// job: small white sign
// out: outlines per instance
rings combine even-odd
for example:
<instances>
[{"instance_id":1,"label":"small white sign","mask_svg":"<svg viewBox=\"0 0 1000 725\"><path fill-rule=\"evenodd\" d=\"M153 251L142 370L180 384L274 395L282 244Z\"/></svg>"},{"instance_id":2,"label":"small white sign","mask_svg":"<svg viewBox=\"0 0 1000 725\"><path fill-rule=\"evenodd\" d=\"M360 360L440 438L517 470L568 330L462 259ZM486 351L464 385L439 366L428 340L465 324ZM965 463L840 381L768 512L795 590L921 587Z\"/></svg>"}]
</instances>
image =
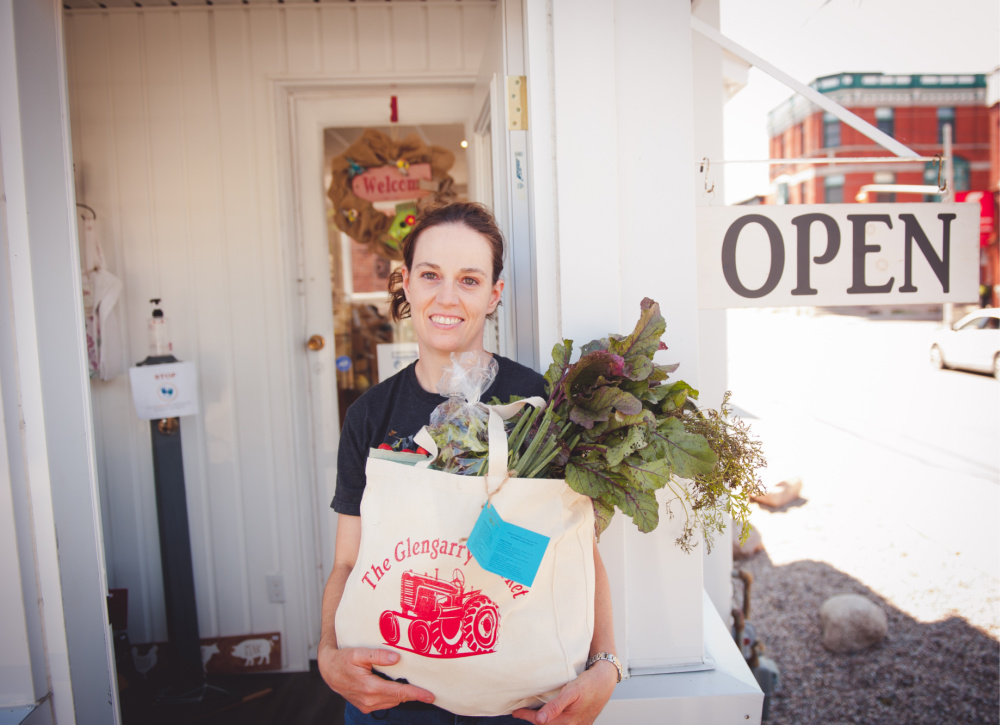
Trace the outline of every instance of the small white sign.
<instances>
[{"instance_id":1,"label":"small white sign","mask_svg":"<svg viewBox=\"0 0 1000 725\"><path fill-rule=\"evenodd\" d=\"M197 375L194 362L179 362L132 367L129 371L134 405L138 418L145 420L151 420L197 414L199 412Z\"/></svg>"},{"instance_id":2,"label":"small white sign","mask_svg":"<svg viewBox=\"0 0 1000 725\"><path fill-rule=\"evenodd\" d=\"M419 357L418 343L383 343L377 345L377 356L379 381L384 380L403 369Z\"/></svg>"},{"instance_id":3,"label":"small white sign","mask_svg":"<svg viewBox=\"0 0 1000 725\"><path fill-rule=\"evenodd\" d=\"M978 209L971 204L949 203L845 204L702 207L697 210L699 308L705 308L911 304L976 301L978 292L979 236Z\"/></svg>"}]
</instances>

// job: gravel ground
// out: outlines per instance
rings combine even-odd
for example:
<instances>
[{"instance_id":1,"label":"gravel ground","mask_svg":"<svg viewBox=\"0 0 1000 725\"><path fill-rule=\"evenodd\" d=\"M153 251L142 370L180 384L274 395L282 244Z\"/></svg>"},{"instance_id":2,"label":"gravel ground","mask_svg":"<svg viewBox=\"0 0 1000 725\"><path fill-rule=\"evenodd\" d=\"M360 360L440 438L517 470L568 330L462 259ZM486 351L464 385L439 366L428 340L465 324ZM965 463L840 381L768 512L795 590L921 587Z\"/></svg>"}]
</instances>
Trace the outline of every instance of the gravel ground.
<instances>
[{"instance_id":1,"label":"gravel ground","mask_svg":"<svg viewBox=\"0 0 1000 725\"><path fill-rule=\"evenodd\" d=\"M801 725L851 723L904 725L926 723L936 725L1000 723L1000 466L996 446L998 382L984 376L936 371L912 362L922 360L935 324L923 322L730 311L731 382L738 411L762 441L769 464L763 479L771 491L777 482L797 477L803 481L801 498L779 511L756 506L750 519L761 535L765 550L735 565L754 574L750 619L781 674L780 690L771 700L769 725ZM830 595L858 593L881 607L888 619L888 635L882 642L860 653L839 656L823 648L819 609Z\"/></svg>"},{"instance_id":2,"label":"gravel ground","mask_svg":"<svg viewBox=\"0 0 1000 725\"><path fill-rule=\"evenodd\" d=\"M845 538L844 516L835 502L824 503L820 498L799 501L780 512L758 507L752 517L767 549L735 565L753 574L750 618L765 646L765 654L777 662L781 676L779 692L773 697L767 722L776 725L809 725L813 723L974 724L1000 723L1000 627L997 620L998 580L964 563L956 555L916 536L907 541L898 530L871 528L854 518L855 530L864 530L863 542ZM860 654L832 654L823 647L819 610L826 598L839 593L859 593L880 606L888 617L888 637Z\"/></svg>"}]
</instances>

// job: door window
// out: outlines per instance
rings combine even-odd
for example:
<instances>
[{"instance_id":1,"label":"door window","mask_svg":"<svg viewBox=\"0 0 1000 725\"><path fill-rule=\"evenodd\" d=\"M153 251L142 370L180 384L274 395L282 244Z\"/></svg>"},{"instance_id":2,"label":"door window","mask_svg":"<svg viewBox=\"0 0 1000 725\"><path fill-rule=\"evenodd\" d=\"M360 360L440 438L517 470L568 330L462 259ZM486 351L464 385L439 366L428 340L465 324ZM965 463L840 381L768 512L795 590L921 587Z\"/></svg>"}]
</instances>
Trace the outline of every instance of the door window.
<instances>
[{"instance_id":1,"label":"door window","mask_svg":"<svg viewBox=\"0 0 1000 725\"><path fill-rule=\"evenodd\" d=\"M995 325L991 324L999 321L995 318L985 317L978 317L967 322L958 329L958 331L962 331L986 329L996 329Z\"/></svg>"},{"instance_id":2,"label":"door window","mask_svg":"<svg viewBox=\"0 0 1000 725\"><path fill-rule=\"evenodd\" d=\"M383 257L370 246L355 241L333 223L334 206L324 194L326 204L337 376L338 405L341 426L348 407L370 387L416 360L416 340L410 319L394 322L390 318L388 284L390 276L403 262ZM428 145L445 147L455 154L455 162L449 171L459 200L466 200L468 183L465 152L461 145L464 138L464 126L460 124L405 126L377 129L393 138L402 139L414 132ZM344 152L363 132L365 128L327 128L324 132L325 169L324 190L330 186L330 161ZM399 209L415 200L372 201L373 208L393 218Z\"/></svg>"}]
</instances>

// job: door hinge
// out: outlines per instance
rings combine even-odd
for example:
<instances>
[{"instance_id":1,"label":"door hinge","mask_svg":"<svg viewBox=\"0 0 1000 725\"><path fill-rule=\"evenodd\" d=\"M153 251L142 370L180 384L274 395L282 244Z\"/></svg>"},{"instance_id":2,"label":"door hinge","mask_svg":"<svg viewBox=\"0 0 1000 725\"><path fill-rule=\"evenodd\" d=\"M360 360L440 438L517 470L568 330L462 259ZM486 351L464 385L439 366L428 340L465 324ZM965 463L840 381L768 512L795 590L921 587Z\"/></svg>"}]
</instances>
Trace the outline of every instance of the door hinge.
<instances>
[{"instance_id":1,"label":"door hinge","mask_svg":"<svg viewBox=\"0 0 1000 725\"><path fill-rule=\"evenodd\" d=\"M508 130L527 130L528 124L526 85L526 76L507 76L506 83L507 88Z\"/></svg>"}]
</instances>

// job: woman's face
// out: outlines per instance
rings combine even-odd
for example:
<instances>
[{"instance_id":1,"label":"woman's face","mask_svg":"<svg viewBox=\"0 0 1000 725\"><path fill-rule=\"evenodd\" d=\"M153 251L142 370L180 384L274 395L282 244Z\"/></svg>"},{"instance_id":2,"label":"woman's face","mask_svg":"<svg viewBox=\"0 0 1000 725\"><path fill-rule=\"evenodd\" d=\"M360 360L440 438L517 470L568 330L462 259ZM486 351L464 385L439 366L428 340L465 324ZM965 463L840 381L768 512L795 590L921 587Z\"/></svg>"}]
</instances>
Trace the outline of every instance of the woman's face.
<instances>
[{"instance_id":1,"label":"woman's face","mask_svg":"<svg viewBox=\"0 0 1000 725\"><path fill-rule=\"evenodd\" d=\"M415 250L411 269L402 268L403 290L410 305L411 317L422 352L457 353L482 349L482 336L487 315L493 312L499 302L504 284L502 279L492 283L492 258L489 243L484 237L463 224L446 224L429 228L420 235Z\"/></svg>"}]
</instances>

